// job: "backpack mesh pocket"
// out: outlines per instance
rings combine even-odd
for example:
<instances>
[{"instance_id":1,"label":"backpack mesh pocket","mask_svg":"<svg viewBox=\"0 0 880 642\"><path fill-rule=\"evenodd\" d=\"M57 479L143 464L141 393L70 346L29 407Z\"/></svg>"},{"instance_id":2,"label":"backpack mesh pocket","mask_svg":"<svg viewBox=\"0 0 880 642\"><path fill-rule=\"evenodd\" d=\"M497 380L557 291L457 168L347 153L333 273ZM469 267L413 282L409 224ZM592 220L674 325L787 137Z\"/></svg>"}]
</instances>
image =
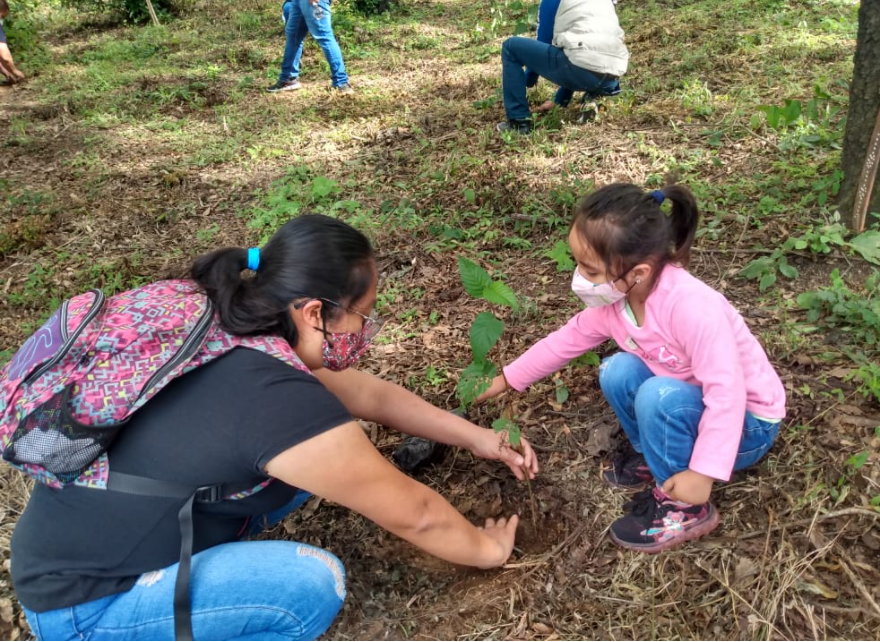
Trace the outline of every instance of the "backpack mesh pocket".
<instances>
[{"instance_id":1,"label":"backpack mesh pocket","mask_svg":"<svg viewBox=\"0 0 880 642\"><path fill-rule=\"evenodd\" d=\"M73 482L112 442L124 422L103 426L89 426L76 420L70 412L70 386L33 410L24 417L11 437L11 442L3 453L3 459L14 464L29 464L40 467L52 473L63 483Z\"/></svg>"}]
</instances>

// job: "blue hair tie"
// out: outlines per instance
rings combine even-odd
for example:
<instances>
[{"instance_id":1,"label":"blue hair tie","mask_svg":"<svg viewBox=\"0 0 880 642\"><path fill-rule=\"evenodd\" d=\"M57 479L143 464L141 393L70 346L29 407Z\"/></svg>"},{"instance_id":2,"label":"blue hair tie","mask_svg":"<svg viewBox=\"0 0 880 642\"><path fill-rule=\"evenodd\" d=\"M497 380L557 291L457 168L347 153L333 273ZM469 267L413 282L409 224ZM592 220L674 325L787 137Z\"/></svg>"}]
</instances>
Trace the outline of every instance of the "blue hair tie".
<instances>
[{"instance_id":1,"label":"blue hair tie","mask_svg":"<svg viewBox=\"0 0 880 642\"><path fill-rule=\"evenodd\" d=\"M255 272L258 270L260 262L260 249L257 247L253 247L248 249L247 265L247 269L251 270Z\"/></svg>"},{"instance_id":2,"label":"blue hair tie","mask_svg":"<svg viewBox=\"0 0 880 642\"><path fill-rule=\"evenodd\" d=\"M662 205L666 197L661 190L655 190L650 192L650 196L659 204L657 205Z\"/></svg>"}]
</instances>

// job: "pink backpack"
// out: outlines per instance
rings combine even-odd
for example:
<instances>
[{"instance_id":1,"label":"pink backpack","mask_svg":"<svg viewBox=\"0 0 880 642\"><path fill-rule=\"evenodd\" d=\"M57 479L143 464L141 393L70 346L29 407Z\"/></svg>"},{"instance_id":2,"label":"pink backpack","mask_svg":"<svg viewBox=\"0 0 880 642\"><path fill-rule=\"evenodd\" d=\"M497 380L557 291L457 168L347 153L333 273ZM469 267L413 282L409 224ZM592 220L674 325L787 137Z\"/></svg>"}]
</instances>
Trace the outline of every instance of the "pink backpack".
<instances>
[{"instance_id":1,"label":"pink backpack","mask_svg":"<svg viewBox=\"0 0 880 642\"><path fill-rule=\"evenodd\" d=\"M216 484L195 489L170 482L111 472L106 450L131 416L174 379L240 346L262 351L302 371L310 372L284 339L274 336L238 337L223 330L216 321L210 301L191 281L174 280L158 282L107 298L97 289L66 300L0 370L0 449L3 459L43 484L57 489L72 485L129 493L187 499L180 513L182 548L175 597L175 626L178 639L192 639L189 606L188 573L192 546L192 502L202 503L245 498L269 484L218 479Z\"/></svg>"}]
</instances>

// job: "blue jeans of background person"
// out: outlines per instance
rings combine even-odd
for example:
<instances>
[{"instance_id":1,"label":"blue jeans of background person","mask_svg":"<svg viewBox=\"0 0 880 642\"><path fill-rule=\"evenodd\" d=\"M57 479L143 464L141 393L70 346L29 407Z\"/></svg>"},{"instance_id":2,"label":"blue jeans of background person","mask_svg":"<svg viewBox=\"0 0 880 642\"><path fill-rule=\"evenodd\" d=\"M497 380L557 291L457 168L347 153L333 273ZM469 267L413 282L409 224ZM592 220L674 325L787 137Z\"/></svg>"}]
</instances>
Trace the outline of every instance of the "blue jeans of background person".
<instances>
[{"instance_id":1,"label":"blue jeans of background person","mask_svg":"<svg viewBox=\"0 0 880 642\"><path fill-rule=\"evenodd\" d=\"M600 386L634 449L643 454L658 485L662 485L669 477L688 468L697 435L698 426L704 410L701 388L670 377L655 376L642 359L630 353L618 353L602 361L599 373ZM739 470L754 464L764 456L775 440L780 423L764 421L747 412L734 469Z\"/></svg>"},{"instance_id":2,"label":"blue jeans of background person","mask_svg":"<svg viewBox=\"0 0 880 642\"><path fill-rule=\"evenodd\" d=\"M565 106L570 101L575 91L584 91L600 93L611 90L619 84L617 77L596 73L576 66L571 63L562 49L530 38L513 36L504 41L502 48L502 70L503 96L506 115L509 120L527 120L531 115L526 93L526 80L525 67L559 86L555 99L556 103Z\"/></svg>"},{"instance_id":3,"label":"blue jeans of background person","mask_svg":"<svg viewBox=\"0 0 880 642\"><path fill-rule=\"evenodd\" d=\"M192 626L195 640L313 640L327 630L341 608L345 595L344 567L336 557L323 549L288 541L241 541L214 547L193 555L191 581ZM79 605L38 614L24 608L34 635L41 640L174 640L173 597L177 568L175 564L164 569L143 574L129 591ZM254 522L254 529L278 521L310 496L300 491L290 504Z\"/></svg>"},{"instance_id":4,"label":"blue jeans of background person","mask_svg":"<svg viewBox=\"0 0 880 642\"><path fill-rule=\"evenodd\" d=\"M321 48L330 67L332 86L338 87L349 83L341 51L332 29L330 0L320 0L315 6L308 0L292 0L285 29L286 45L279 79L281 82L298 78L300 71L300 64L305 36L310 33Z\"/></svg>"}]
</instances>

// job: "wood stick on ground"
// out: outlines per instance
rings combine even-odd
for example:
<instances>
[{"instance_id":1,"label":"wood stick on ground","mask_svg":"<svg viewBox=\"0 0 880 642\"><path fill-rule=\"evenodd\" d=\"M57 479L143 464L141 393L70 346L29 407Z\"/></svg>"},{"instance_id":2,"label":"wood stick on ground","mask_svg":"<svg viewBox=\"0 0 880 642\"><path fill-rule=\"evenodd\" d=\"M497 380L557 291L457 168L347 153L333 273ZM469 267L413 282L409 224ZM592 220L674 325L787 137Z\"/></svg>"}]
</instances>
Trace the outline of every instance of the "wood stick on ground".
<instances>
[{"instance_id":1,"label":"wood stick on ground","mask_svg":"<svg viewBox=\"0 0 880 642\"><path fill-rule=\"evenodd\" d=\"M151 0L145 0L150 16L152 21L155 26L160 26L160 23L156 14Z\"/></svg>"},{"instance_id":2,"label":"wood stick on ground","mask_svg":"<svg viewBox=\"0 0 880 642\"><path fill-rule=\"evenodd\" d=\"M838 542L837 548L840 558L841 566L864 599L873 607L874 611L873 616L880 618L880 607L873 597L870 591L851 568L854 564L852 560L842 547Z\"/></svg>"},{"instance_id":3,"label":"wood stick on ground","mask_svg":"<svg viewBox=\"0 0 880 642\"><path fill-rule=\"evenodd\" d=\"M742 534L735 537L739 540L746 539L762 536L769 532L786 528L795 528L803 526L809 526L815 522L847 516L865 516L880 520L880 512L865 508L853 507L809 518L786 523L779 523L769 526L769 528Z\"/></svg>"}]
</instances>

